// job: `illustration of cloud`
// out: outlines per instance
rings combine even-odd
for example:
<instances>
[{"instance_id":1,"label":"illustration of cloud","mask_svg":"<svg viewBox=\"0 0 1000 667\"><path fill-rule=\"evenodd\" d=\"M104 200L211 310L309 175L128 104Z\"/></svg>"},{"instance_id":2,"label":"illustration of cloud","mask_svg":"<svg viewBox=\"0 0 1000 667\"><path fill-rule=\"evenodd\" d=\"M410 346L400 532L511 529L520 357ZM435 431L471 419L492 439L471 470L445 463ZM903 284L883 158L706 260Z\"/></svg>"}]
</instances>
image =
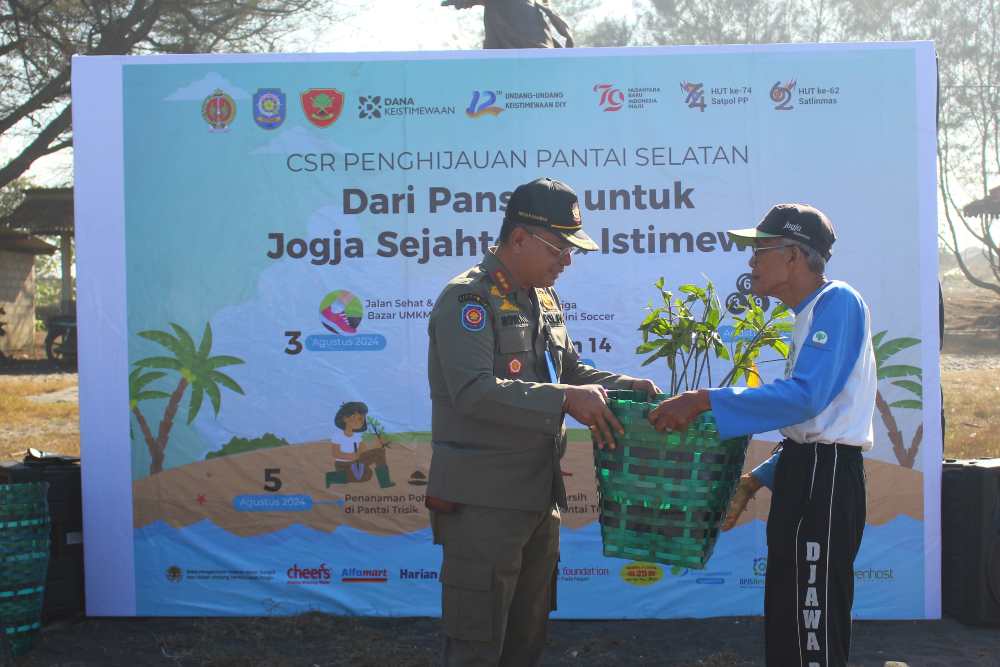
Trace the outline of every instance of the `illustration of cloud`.
<instances>
[{"instance_id":1,"label":"illustration of cloud","mask_svg":"<svg viewBox=\"0 0 1000 667\"><path fill-rule=\"evenodd\" d=\"M175 91L164 99L167 101L201 101L217 89L221 89L235 100L249 100L250 96L247 92L231 83L220 74L212 72L207 74L201 79Z\"/></svg>"},{"instance_id":2,"label":"illustration of cloud","mask_svg":"<svg viewBox=\"0 0 1000 667\"><path fill-rule=\"evenodd\" d=\"M212 316L213 354L235 355L247 363L222 369L247 391L244 397L225 390L219 417L204 407L193 424L207 445L206 451L194 453L198 459L235 437L253 438L269 432L295 443L328 439L333 433L333 418L342 402L363 401L389 432L429 429L430 406L426 393L426 322L376 321L366 317L358 326L358 336L379 334L388 340L385 352L311 352L306 349L294 354L288 331L299 331L301 344L311 335L334 335L322 325L320 305L325 296L336 290L346 290L363 300L395 296L426 297L422 288L412 294L385 288L415 281L406 274L413 269L396 262L376 263L378 259L347 260L336 266L316 267L306 259L291 261L284 257L262 271L246 301L222 309ZM338 206L330 205L312 212L304 229L286 231L286 237L330 238L338 228L343 236L365 237L366 256L373 257L377 246L375 236L355 227L356 222L345 220ZM430 284L443 284L450 270L442 265Z\"/></svg>"},{"instance_id":3,"label":"illustration of cloud","mask_svg":"<svg viewBox=\"0 0 1000 667\"><path fill-rule=\"evenodd\" d=\"M267 143L250 152L254 155L284 155L291 152L314 153L342 153L350 151L350 148L333 142L324 140L302 127L292 127L276 136Z\"/></svg>"}]
</instances>

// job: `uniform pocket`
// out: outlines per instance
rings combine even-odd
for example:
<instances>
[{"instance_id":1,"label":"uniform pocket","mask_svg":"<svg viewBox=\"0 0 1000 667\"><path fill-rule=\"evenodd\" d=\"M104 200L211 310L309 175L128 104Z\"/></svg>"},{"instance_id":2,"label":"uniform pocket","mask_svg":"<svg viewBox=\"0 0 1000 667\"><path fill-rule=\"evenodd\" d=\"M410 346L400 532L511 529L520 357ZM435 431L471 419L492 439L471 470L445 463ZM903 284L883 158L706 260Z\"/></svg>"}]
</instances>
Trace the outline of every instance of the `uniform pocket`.
<instances>
[{"instance_id":1,"label":"uniform pocket","mask_svg":"<svg viewBox=\"0 0 1000 667\"><path fill-rule=\"evenodd\" d=\"M478 641L491 641L493 637L495 607L492 564L446 556L441 571L442 595L442 613L445 631L447 635L456 639Z\"/></svg>"},{"instance_id":2,"label":"uniform pocket","mask_svg":"<svg viewBox=\"0 0 1000 667\"><path fill-rule=\"evenodd\" d=\"M530 352L532 350L531 327L510 327L499 331L497 338L497 353L495 357L495 375L500 378L516 379L520 377L525 364L529 362Z\"/></svg>"}]
</instances>

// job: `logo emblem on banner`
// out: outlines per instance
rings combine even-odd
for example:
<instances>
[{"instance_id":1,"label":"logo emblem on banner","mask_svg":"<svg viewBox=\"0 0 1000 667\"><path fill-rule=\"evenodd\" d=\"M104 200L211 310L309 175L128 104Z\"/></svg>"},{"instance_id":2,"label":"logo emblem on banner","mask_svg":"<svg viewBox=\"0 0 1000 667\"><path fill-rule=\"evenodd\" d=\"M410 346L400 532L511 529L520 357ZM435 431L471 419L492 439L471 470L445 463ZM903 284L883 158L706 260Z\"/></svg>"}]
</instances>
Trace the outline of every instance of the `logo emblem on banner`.
<instances>
[{"instance_id":1,"label":"logo emblem on banner","mask_svg":"<svg viewBox=\"0 0 1000 667\"><path fill-rule=\"evenodd\" d=\"M337 89L320 89L314 88L301 93L301 103L307 119L315 125L322 128L333 124L339 117L342 111L344 103L344 94Z\"/></svg>"},{"instance_id":2,"label":"logo emblem on banner","mask_svg":"<svg viewBox=\"0 0 1000 667\"><path fill-rule=\"evenodd\" d=\"M689 108L696 108L703 112L705 111L704 87L703 83L687 82L682 82L680 85L682 90L686 95L685 102Z\"/></svg>"},{"instance_id":3,"label":"logo emblem on banner","mask_svg":"<svg viewBox=\"0 0 1000 667\"><path fill-rule=\"evenodd\" d=\"M380 119L382 116L382 100L381 96L359 96L359 118L364 119Z\"/></svg>"},{"instance_id":4,"label":"logo emblem on banner","mask_svg":"<svg viewBox=\"0 0 1000 667\"><path fill-rule=\"evenodd\" d=\"M235 117L236 111L236 106L232 97L220 89L217 89L204 100L202 107L202 116L207 123L211 126L212 131L225 131L232 122Z\"/></svg>"},{"instance_id":5,"label":"logo emblem on banner","mask_svg":"<svg viewBox=\"0 0 1000 667\"><path fill-rule=\"evenodd\" d=\"M336 334L352 335L357 333L360 324L364 316L363 306L359 298L347 290L337 290L327 294L321 302L320 307L321 323L328 330Z\"/></svg>"},{"instance_id":6,"label":"logo emblem on banner","mask_svg":"<svg viewBox=\"0 0 1000 667\"><path fill-rule=\"evenodd\" d=\"M606 112L615 112L620 110L624 104L625 100L625 96L623 92L612 84L602 83L594 84L593 91L599 93L599 98L598 105Z\"/></svg>"},{"instance_id":7,"label":"logo emblem on banner","mask_svg":"<svg viewBox=\"0 0 1000 667\"><path fill-rule=\"evenodd\" d=\"M791 80L782 85L780 81L776 82L772 87L770 93L770 98L775 104L775 110L791 110L795 107L791 106L792 92L795 88L796 84L796 80Z\"/></svg>"},{"instance_id":8,"label":"logo emblem on banner","mask_svg":"<svg viewBox=\"0 0 1000 667\"><path fill-rule=\"evenodd\" d=\"M461 323L464 328L471 332L477 332L481 331L485 328L486 320L486 315L485 310L481 305L469 303L465 305L461 312Z\"/></svg>"},{"instance_id":9,"label":"logo emblem on banner","mask_svg":"<svg viewBox=\"0 0 1000 667\"><path fill-rule=\"evenodd\" d=\"M183 580L183 572L181 568L175 565L172 566L168 567L165 574L168 581L172 583L177 583Z\"/></svg>"},{"instance_id":10,"label":"logo emblem on banner","mask_svg":"<svg viewBox=\"0 0 1000 667\"><path fill-rule=\"evenodd\" d=\"M254 120L259 127L266 129L275 129L281 125L285 119L286 111L286 96L280 89L261 88L254 94L253 99Z\"/></svg>"},{"instance_id":11,"label":"logo emblem on banner","mask_svg":"<svg viewBox=\"0 0 1000 667\"><path fill-rule=\"evenodd\" d=\"M471 102L466 110L466 115L472 118L478 118L484 115L497 116L504 110L496 105L497 96L496 92L489 90L477 91L473 91Z\"/></svg>"}]
</instances>

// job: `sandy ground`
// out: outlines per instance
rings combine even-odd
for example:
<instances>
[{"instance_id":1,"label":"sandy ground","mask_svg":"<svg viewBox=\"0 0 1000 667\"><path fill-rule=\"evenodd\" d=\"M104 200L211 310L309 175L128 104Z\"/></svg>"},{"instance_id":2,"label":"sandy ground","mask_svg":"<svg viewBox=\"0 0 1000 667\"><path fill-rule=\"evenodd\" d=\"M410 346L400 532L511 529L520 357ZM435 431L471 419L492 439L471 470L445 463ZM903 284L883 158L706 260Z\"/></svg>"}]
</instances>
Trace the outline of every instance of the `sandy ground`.
<instances>
[{"instance_id":1,"label":"sandy ground","mask_svg":"<svg viewBox=\"0 0 1000 667\"><path fill-rule=\"evenodd\" d=\"M93 619L62 623L44 628L33 651L15 664L26 667L157 666L326 667L330 666L392 667L436 665L440 640L438 620L422 618L348 618L310 614L302 617L251 619L145 619L125 620ZM549 642L541 664L590 666L639 665L723 667L763 666L763 621L758 618L718 618L662 621L555 621L550 624ZM887 661L904 661L912 667L1000 667L1000 629L966 627L951 619L937 621L855 622L851 667L883 667Z\"/></svg>"}]
</instances>

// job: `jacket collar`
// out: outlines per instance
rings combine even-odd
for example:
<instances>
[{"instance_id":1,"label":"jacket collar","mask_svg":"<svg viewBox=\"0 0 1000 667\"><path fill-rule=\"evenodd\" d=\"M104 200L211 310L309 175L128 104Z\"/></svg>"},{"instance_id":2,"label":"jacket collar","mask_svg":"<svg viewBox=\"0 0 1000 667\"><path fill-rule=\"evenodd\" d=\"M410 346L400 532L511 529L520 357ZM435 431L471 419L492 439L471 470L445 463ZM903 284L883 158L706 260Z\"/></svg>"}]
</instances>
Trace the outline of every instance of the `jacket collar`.
<instances>
[{"instance_id":1,"label":"jacket collar","mask_svg":"<svg viewBox=\"0 0 1000 667\"><path fill-rule=\"evenodd\" d=\"M514 282L509 271L495 254L496 247L494 246L486 253L480 265L490 278L502 295L507 296L518 289Z\"/></svg>"}]
</instances>

